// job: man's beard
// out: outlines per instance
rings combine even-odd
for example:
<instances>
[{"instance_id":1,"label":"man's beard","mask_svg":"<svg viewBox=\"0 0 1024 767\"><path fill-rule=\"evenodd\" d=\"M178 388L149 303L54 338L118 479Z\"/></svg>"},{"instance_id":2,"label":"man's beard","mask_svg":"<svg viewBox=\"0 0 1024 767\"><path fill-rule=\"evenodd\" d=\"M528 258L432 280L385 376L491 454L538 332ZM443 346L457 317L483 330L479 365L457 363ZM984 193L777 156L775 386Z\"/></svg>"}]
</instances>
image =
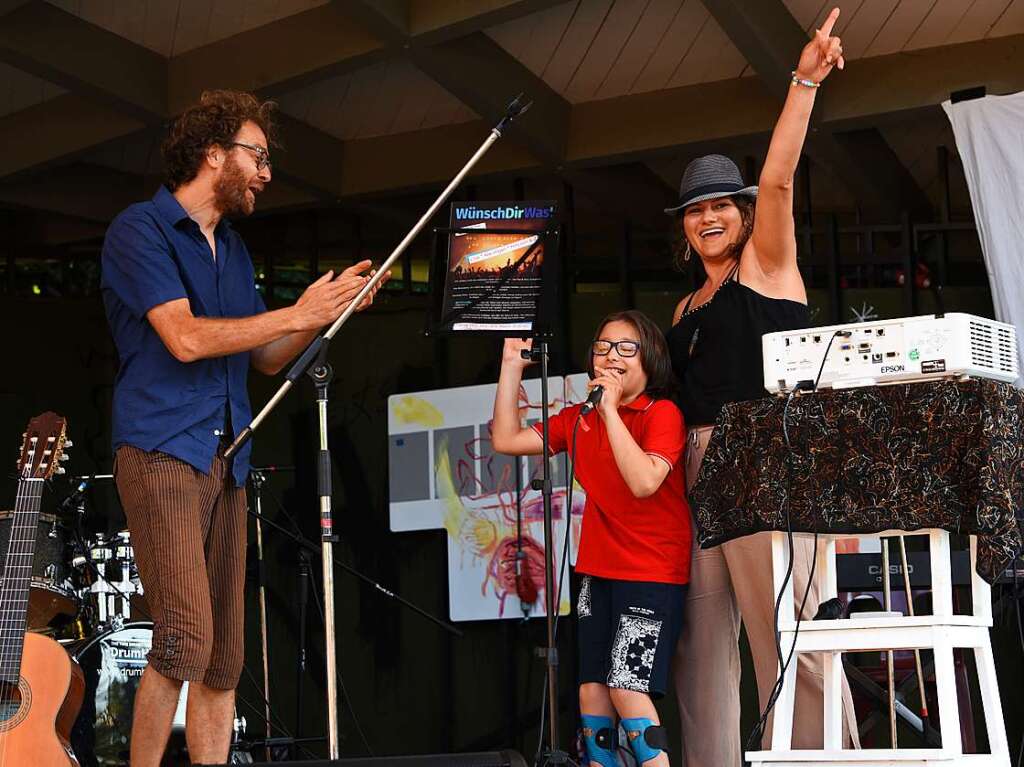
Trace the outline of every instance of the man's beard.
<instances>
[{"instance_id":1,"label":"man's beard","mask_svg":"<svg viewBox=\"0 0 1024 767\"><path fill-rule=\"evenodd\" d=\"M215 203L222 216L229 217L242 217L250 215L254 209L254 200L251 204L246 193L249 191L248 182L242 169L229 155L224 165L221 173L214 183L213 189L215 198Z\"/></svg>"}]
</instances>

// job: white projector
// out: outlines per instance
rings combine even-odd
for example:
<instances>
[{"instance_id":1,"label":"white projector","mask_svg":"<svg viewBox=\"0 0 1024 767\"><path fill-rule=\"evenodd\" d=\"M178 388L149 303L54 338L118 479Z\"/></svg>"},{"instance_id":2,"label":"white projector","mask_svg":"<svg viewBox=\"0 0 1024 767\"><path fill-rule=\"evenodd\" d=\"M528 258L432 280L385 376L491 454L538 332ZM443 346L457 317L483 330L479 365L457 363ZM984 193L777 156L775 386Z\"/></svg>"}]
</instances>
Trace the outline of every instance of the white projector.
<instances>
[{"instance_id":1,"label":"white projector","mask_svg":"<svg viewBox=\"0 0 1024 767\"><path fill-rule=\"evenodd\" d=\"M922 381L946 378L978 377L1010 382L1018 378L1018 358L1015 328L1011 325L963 313L950 313L943 316L933 315L830 326L765 334L762 338L765 388L772 393L787 392L799 386L808 387L820 376L818 388L841 388Z\"/></svg>"}]
</instances>

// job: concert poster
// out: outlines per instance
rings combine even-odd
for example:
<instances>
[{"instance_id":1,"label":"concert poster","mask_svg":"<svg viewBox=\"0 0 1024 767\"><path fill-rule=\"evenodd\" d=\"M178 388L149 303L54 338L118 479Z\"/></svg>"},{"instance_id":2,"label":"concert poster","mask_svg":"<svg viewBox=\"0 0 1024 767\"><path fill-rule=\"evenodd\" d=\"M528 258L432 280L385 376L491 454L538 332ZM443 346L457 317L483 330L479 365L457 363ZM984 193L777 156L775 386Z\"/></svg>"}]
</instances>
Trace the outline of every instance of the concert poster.
<instances>
[{"instance_id":1,"label":"concert poster","mask_svg":"<svg viewBox=\"0 0 1024 767\"><path fill-rule=\"evenodd\" d=\"M540 330L538 320L554 293L544 285L553 281L550 261L554 259L555 227L556 203L549 201L536 202L511 202L453 203L447 233L444 289L438 330L456 333L468 332L533 334Z\"/></svg>"}]
</instances>

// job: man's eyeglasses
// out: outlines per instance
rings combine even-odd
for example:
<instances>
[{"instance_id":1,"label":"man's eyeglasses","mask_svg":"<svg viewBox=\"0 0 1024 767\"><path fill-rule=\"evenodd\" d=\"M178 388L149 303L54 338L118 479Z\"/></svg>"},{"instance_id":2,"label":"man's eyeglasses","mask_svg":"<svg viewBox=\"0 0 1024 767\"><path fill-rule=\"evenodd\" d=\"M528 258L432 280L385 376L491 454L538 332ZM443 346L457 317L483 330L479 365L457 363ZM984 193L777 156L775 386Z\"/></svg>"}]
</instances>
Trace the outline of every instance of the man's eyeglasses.
<instances>
[{"instance_id":1,"label":"man's eyeglasses","mask_svg":"<svg viewBox=\"0 0 1024 767\"><path fill-rule=\"evenodd\" d=\"M251 151L256 155L256 167L258 172L266 168L271 168L272 164L270 159L269 152L263 147L246 143L238 142L231 142L230 146L242 147Z\"/></svg>"},{"instance_id":2,"label":"man's eyeglasses","mask_svg":"<svg viewBox=\"0 0 1024 767\"><path fill-rule=\"evenodd\" d=\"M615 341L599 340L592 343L592 354L599 356L607 356L613 348L617 350L618 354L622 357L635 357L641 347L639 341L625 340Z\"/></svg>"}]
</instances>

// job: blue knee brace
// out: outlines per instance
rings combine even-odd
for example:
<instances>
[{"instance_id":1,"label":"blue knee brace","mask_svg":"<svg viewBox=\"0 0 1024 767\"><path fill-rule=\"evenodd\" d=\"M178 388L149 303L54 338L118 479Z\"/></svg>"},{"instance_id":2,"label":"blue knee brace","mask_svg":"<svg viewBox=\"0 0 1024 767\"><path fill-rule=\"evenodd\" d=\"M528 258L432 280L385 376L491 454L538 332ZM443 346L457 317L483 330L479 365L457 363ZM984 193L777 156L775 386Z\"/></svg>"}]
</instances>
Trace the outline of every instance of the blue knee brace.
<instances>
[{"instance_id":1,"label":"blue knee brace","mask_svg":"<svg viewBox=\"0 0 1024 767\"><path fill-rule=\"evenodd\" d=\"M581 721L588 759L605 767L620 767L617 756L618 738L618 732L612 719L604 716L581 714Z\"/></svg>"},{"instance_id":2,"label":"blue knee brace","mask_svg":"<svg viewBox=\"0 0 1024 767\"><path fill-rule=\"evenodd\" d=\"M628 744L638 764L642 765L662 753L668 751L667 733L664 727L654 724L651 719L639 717L620 720L622 727L626 734Z\"/></svg>"}]
</instances>

